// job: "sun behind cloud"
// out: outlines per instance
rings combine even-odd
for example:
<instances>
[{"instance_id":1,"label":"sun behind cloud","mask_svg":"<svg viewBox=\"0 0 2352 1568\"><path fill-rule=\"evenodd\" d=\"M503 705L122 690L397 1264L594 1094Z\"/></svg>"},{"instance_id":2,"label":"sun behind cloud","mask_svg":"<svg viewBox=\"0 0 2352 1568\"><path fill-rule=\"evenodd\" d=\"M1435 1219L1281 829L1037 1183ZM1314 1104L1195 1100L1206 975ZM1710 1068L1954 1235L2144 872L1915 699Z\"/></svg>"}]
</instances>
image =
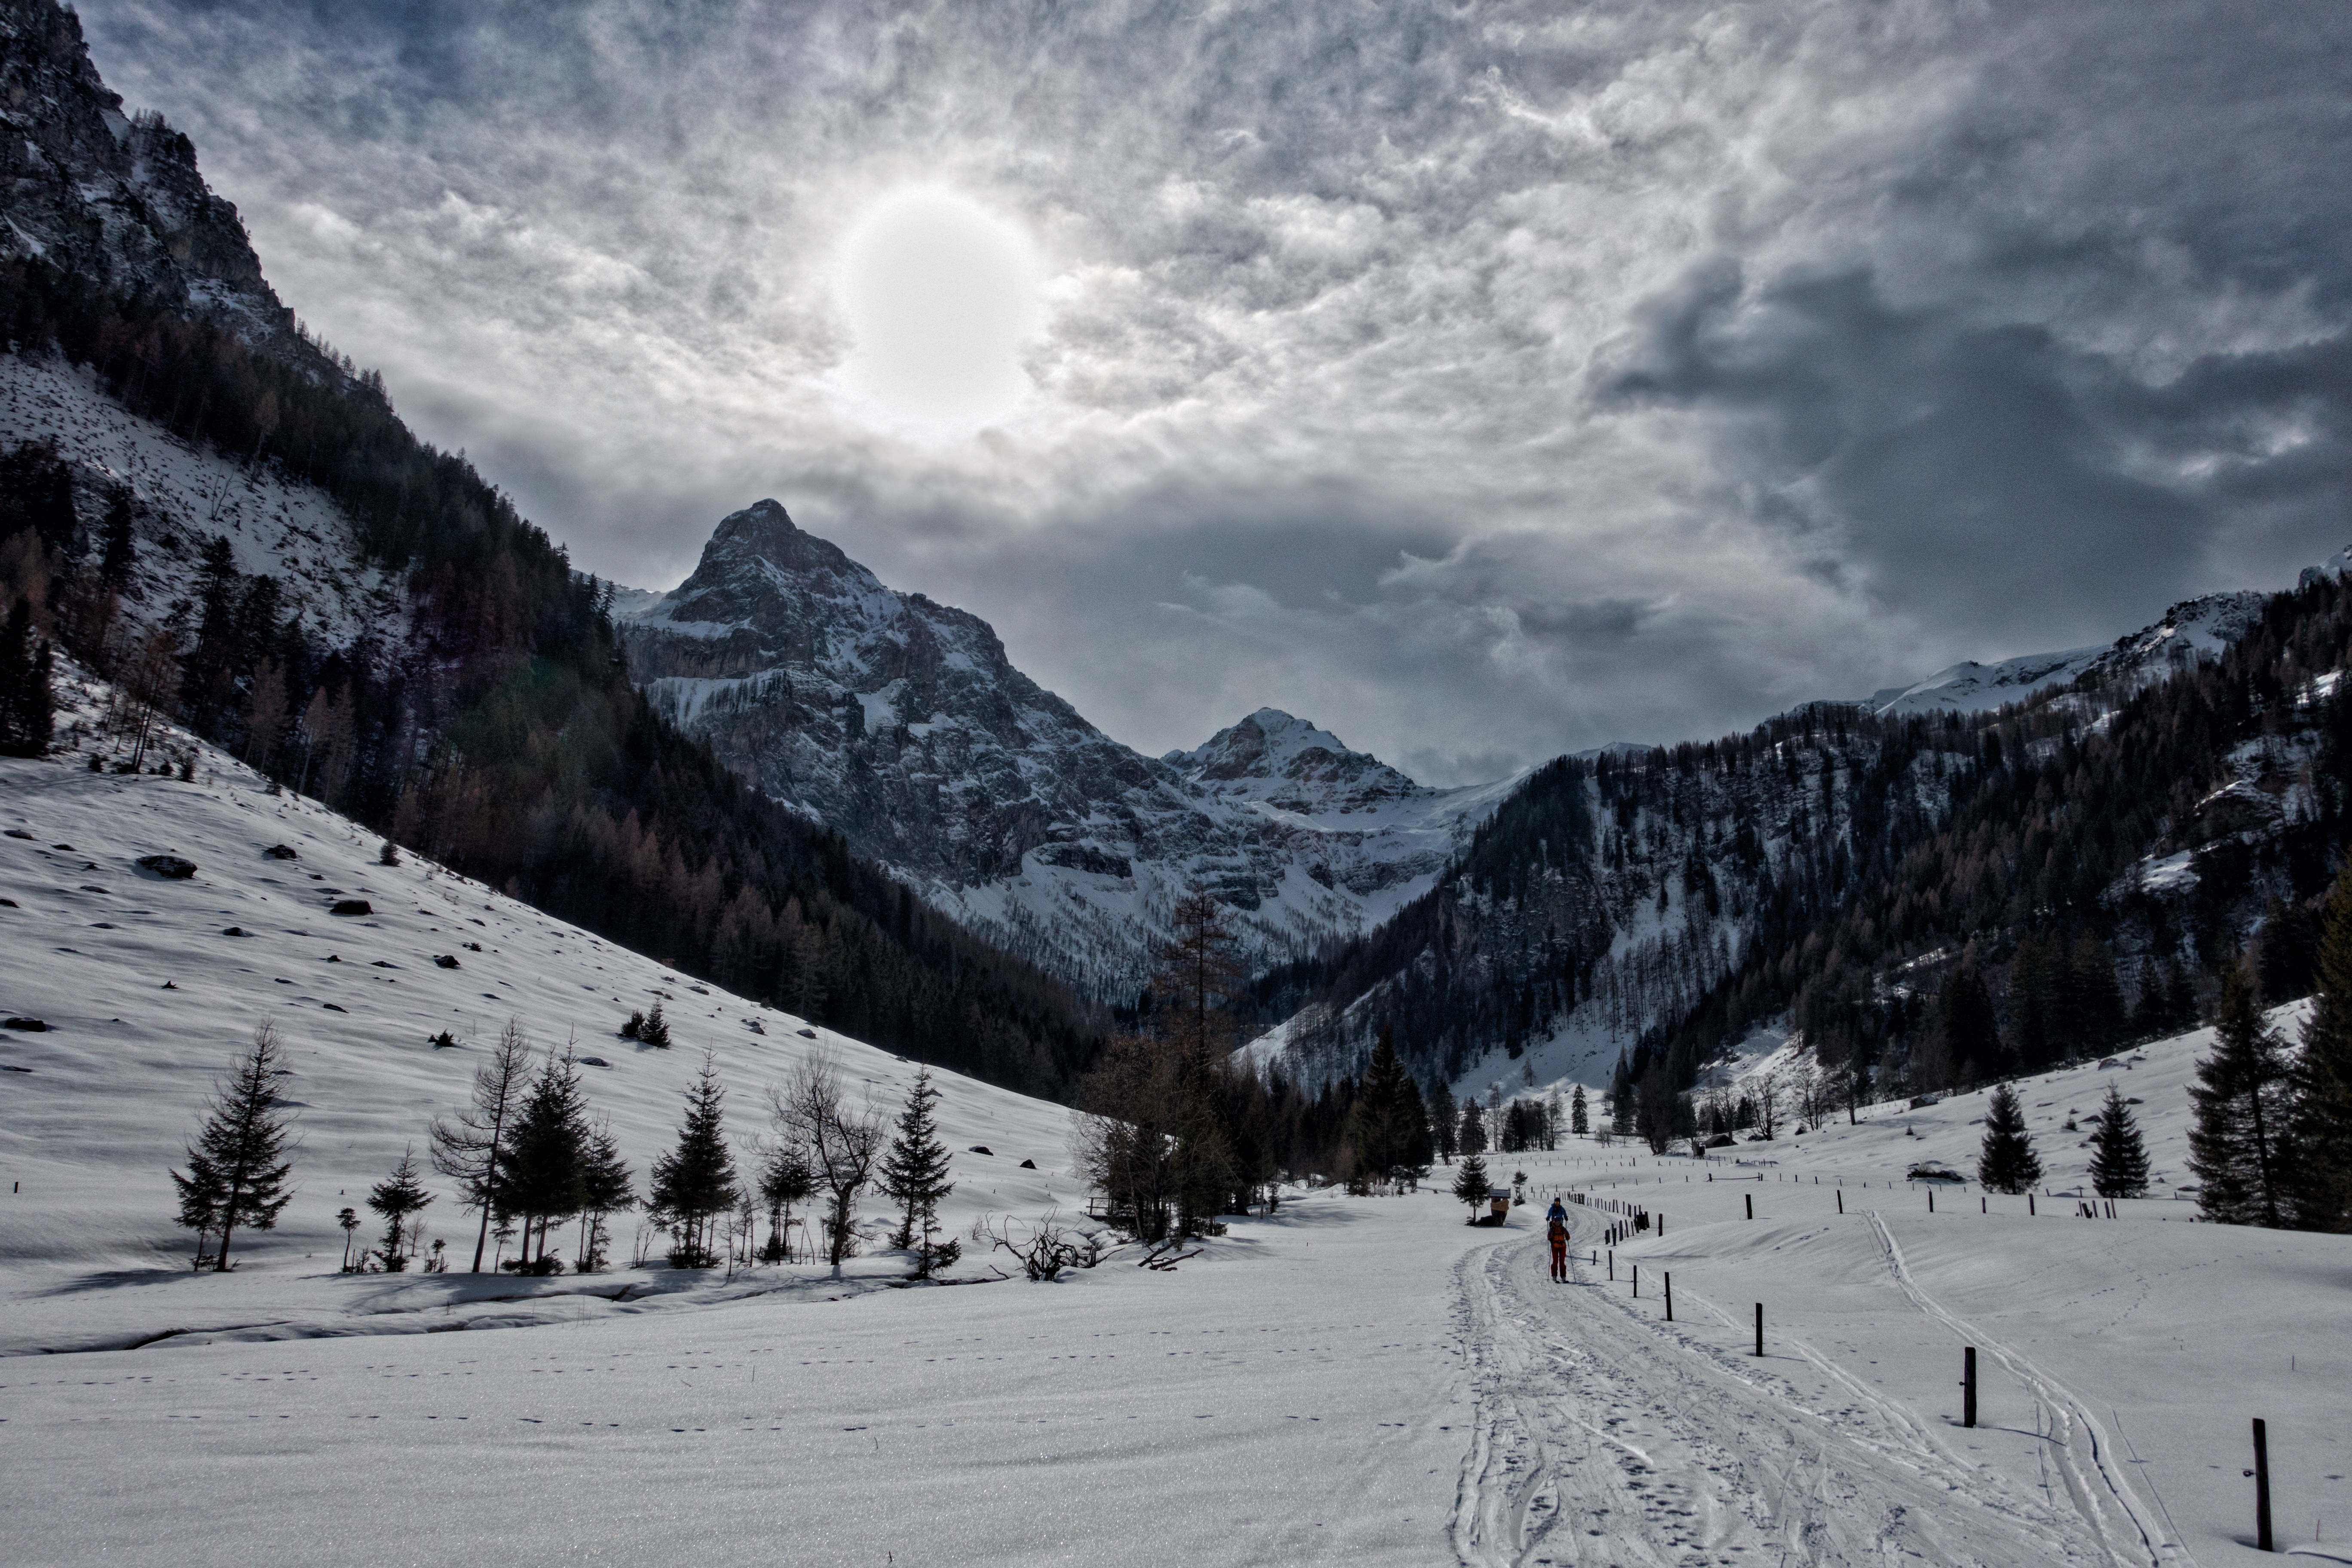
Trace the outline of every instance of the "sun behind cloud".
<instances>
[{"instance_id":1,"label":"sun behind cloud","mask_svg":"<svg viewBox=\"0 0 2352 1568\"><path fill-rule=\"evenodd\" d=\"M1021 348L1043 326L1042 271L1033 241L1017 224L960 193L932 185L892 191L866 209L845 236L835 265L835 294L856 345L840 371L840 386L877 422L910 426L929 434L965 435L1012 413L1033 390L1020 362Z\"/></svg>"}]
</instances>

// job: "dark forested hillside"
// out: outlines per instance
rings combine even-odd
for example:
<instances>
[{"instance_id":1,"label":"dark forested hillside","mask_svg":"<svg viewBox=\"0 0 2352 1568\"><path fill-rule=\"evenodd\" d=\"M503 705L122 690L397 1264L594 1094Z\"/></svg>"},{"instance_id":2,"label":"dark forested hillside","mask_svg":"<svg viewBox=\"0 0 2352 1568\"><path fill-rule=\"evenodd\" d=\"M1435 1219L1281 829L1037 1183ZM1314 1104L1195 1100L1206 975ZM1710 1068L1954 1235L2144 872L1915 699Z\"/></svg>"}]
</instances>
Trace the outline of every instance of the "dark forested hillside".
<instances>
[{"instance_id":1,"label":"dark forested hillside","mask_svg":"<svg viewBox=\"0 0 2352 1568\"><path fill-rule=\"evenodd\" d=\"M249 257L226 253L222 225L244 246L233 209L203 192L187 143L151 117L133 122L196 195L151 190L152 158L113 167L119 103L90 70L70 16L43 0L11 0L0 19L0 74L12 87L8 119L48 161L14 171L5 206L46 234L89 237L82 249L45 242L0 259L0 316L12 353L86 366L125 408L258 472L325 490L352 521L362 564L389 574L404 600L398 637L335 646L288 607L273 577L239 574L224 538L205 544L184 610L157 625L119 614L118 599L137 546L128 521L140 497L35 445L0 456L0 591L127 693L394 838L644 952L892 1048L1034 1092L1065 1093L1094 1052L1097 1026L1068 991L939 917L822 829L759 797L651 710L628 681L604 591L463 459L419 442L395 415L382 385L286 322ZM243 290L234 310L188 279L203 268ZM113 181L113 216L74 210L101 177ZM202 518L173 518L167 524L203 542ZM194 211L209 249L184 242Z\"/></svg>"},{"instance_id":2,"label":"dark forested hillside","mask_svg":"<svg viewBox=\"0 0 2352 1568\"><path fill-rule=\"evenodd\" d=\"M1822 1065L1860 1080L1941 1086L2108 1046L2137 1027L2172 1026L2252 933L2265 983L2281 998L2309 984L2315 900L2341 849L2352 763L2352 692L2326 697L2352 636L2352 592L2330 578L2277 597L2228 655L2158 679L2095 679L1989 714L1880 719L1851 707L1820 704L1712 743L1556 763L1534 775L1475 839L1438 888L1375 933L1260 984L1265 1011L1293 1013L1291 1058L1306 1072L1349 1072L1384 1024L1424 1078L1455 1079L1573 1035L1617 1058L1621 1089L1653 1071L1678 1088L1759 1026L1777 1019L1803 1033Z\"/></svg>"}]
</instances>

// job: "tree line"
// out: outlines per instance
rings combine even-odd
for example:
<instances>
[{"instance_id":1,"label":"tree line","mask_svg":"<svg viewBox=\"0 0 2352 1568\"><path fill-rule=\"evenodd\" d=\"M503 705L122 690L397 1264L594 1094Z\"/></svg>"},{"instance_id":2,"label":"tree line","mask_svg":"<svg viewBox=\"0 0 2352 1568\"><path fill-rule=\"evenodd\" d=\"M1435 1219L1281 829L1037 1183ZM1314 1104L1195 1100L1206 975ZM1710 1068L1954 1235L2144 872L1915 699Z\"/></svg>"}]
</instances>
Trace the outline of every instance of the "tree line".
<instances>
[{"instance_id":1,"label":"tree line","mask_svg":"<svg viewBox=\"0 0 2352 1568\"><path fill-rule=\"evenodd\" d=\"M954 1189L935 1118L939 1094L928 1067L919 1068L892 1129L876 1106L852 1103L836 1062L817 1052L765 1091L770 1132L753 1140L742 1165L726 1128L726 1090L709 1052L688 1089L676 1142L653 1161L642 1194L605 1122L593 1116L572 1051L534 1051L519 1021L510 1021L476 1073L465 1109L433 1120L427 1130L432 1168L454 1184L460 1208L478 1215L470 1268L538 1275L598 1272L611 1267L611 1217L637 1210L652 1232L668 1237L667 1261L681 1269L793 1261L793 1205L813 1203L821 1240L813 1250L835 1268L859 1250L858 1203L878 1190L900 1211L890 1246L912 1253L918 1279L958 1259L961 1243L940 1235L938 1206ZM237 1232L272 1229L295 1194L290 1183L299 1142L278 1083L286 1053L274 1025L263 1024L221 1079L173 1180L179 1197L177 1224L195 1234L194 1268L227 1271ZM434 1203L410 1148L366 1200L385 1224L380 1243L354 1253L347 1238L359 1226L355 1209L342 1210L346 1270L406 1271L424 1244L419 1215ZM427 1268L446 1268L436 1241Z\"/></svg>"}]
</instances>

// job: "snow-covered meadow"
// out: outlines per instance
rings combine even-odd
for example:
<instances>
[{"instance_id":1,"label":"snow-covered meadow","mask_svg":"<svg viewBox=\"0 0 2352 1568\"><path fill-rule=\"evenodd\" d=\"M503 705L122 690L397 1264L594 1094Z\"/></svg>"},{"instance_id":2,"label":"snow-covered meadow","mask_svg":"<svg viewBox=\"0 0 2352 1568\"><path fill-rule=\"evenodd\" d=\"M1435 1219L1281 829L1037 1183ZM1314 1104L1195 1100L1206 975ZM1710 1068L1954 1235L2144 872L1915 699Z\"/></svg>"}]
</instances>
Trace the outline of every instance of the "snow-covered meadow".
<instances>
[{"instance_id":1,"label":"snow-covered meadow","mask_svg":"<svg viewBox=\"0 0 2352 1568\"><path fill-rule=\"evenodd\" d=\"M193 781L89 773L72 758L1 763L0 837L0 1009L50 1027L1 1033L0 1273L0 1560L24 1563L437 1562L491 1550L509 1561L1673 1563L2225 1563L2252 1556L2248 1419L2267 1419L2282 1544L2350 1561L2352 1240L2200 1225L2191 1202L2151 1198L2093 1221L2068 1197L2008 1198L1904 1179L1921 1160L1971 1169L1982 1097L1866 1114L1699 1161L1596 1143L1492 1160L1497 1174L1584 1195L1571 1283L1546 1282L1533 1204L1500 1229L1469 1228L1451 1198L1298 1193L1164 1272L1127 1248L1053 1285L1002 1279L975 1248L947 1286L908 1286L904 1258L874 1246L836 1277L822 1265L577 1276L343 1275L334 1220L466 1087L506 1019L589 1058L588 1091L637 1172L674 1137L687 1079L713 1048L739 1134L761 1131L760 1090L820 1047L886 1104L903 1096L913 1065L687 979L428 864L378 865L377 839L202 751ZM300 1193L277 1232L242 1239L235 1273L191 1275L166 1177L212 1079L259 1019L276 1019L294 1049ZM946 1218L1081 1210L1065 1109L940 1074L957 1185ZM2020 1086L2053 1192L2076 1187L2087 1152L2062 1126L2116 1082L2136 1100L2163 1192L2183 1182L2188 1086L2202 1031ZM662 998L677 1036L667 1053L617 1039L618 1022ZM1643 1205L1666 1225L1609 1254L1609 1204ZM1982 1424L1957 1426L1962 1345L1979 1348ZM473 1230L445 1188L425 1222L466 1262ZM196 862L194 879L157 879L135 863L161 852ZM1767 1311L1767 1355L1751 1355L1755 1303Z\"/></svg>"}]
</instances>

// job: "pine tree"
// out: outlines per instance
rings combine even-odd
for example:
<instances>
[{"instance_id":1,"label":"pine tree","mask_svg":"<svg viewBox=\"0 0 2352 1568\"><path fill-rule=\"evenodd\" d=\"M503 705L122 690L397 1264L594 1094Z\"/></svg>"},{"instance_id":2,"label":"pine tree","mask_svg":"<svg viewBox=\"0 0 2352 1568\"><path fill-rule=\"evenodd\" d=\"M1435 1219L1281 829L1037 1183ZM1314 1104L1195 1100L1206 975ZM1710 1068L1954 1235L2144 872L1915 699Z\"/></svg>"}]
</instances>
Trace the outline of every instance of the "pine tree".
<instances>
[{"instance_id":1,"label":"pine tree","mask_svg":"<svg viewBox=\"0 0 2352 1568\"><path fill-rule=\"evenodd\" d=\"M1428 1101L1434 1152L1449 1165L1458 1149L1459 1128L1459 1110L1449 1087L1441 1080Z\"/></svg>"},{"instance_id":2,"label":"pine tree","mask_svg":"<svg viewBox=\"0 0 2352 1568\"><path fill-rule=\"evenodd\" d=\"M481 1273L499 1183L499 1166L504 1140L525 1098L530 1065L530 1047L518 1020L510 1018L488 1060L476 1071L471 1107L453 1120L436 1117L429 1132L431 1160L436 1171L458 1182L462 1207L478 1210L482 1216L472 1271Z\"/></svg>"},{"instance_id":3,"label":"pine tree","mask_svg":"<svg viewBox=\"0 0 2352 1568\"><path fill-rule=\"evenodd\" d=\"M774 1263L785 1262L790 1256L789 1235L792 1205L809 1199L814 1190L814 1179L803 1149L790 1141L779 1141L768 1150L759 1173L760 1198L768 1207L771 1228L769 1243L761 1255L764 1261Z\"/></svg>"},{"instance_id":4,"label":"pine tree","mask_svg":"<svg viewBox=\"0 0 2352 1568\"><path fill-rule=\"evenodd\" d=\"M1484 1152L1488 1145L1484 1113L1475 1099L1467 1099L1462 1103L1456 1139L1457 1149L1465 1156L1474 1157Z\"/></svg>"},{"instance_id":5,"label":"pine tree","mask_svg":"<svg viewBox=\"0 0 2352 1568\"><path fill-rule=\"evenodd\" d=\"M229 1269L231 1237L239 1226L268 1231L293 1195L285 1184L291 1169L292 1134L281 1108L276 1081L285 1056L274 1025L266 1022L256 1028L250 1046L233 1064L228 1080L218 1088L197 1140L187 1147L188 1173L170 1173L180 1197L179 1224L198 1233L199 1261L205 1235L217 1234L216 1271Z\"/></svg>"},{"instance_id":6,"label":"pine tree","mask_svg":"<svg viewBox=\"0 0 2352 1568\"><path fill-rule=\"evenodd\" d=\"M954 1184L947 1180L950 1164L949 1152L938 1139L933 1108L939 1097L927 1067L919 1068L898 1122L897 1135L879 1169L881 1189L903 1207L903 1221L892 1238L893 1247L916 1251L918 1278L929 1278L936 1268L960 1255L960 1245L952 1240L938 1243L938 1204L951 1192Z\"/></svg>"},{"instance_id":7,"label":"pine tree","mask_svg":"<svg viewBox=\"0 0 2352 1568\"><path fill-rule=\"evenodd\" d=\"M130 489L120 486L112 493L101 527L102 542L99 575L100 583L108 589L119 592L128 586L136 555L133 528L134 519Z\"/></svg>"},{"instance_id":8,"label":"pine tree","mask_svg":"<svg viewBox=\"0 0 2352 1568\"><path fill-rule=\"evenodd\" d=\"M676 1150L656 1159L652 1169L651 1199L653 1210L673 1232L675 1244L669 1255L674 1268L708 1268L719 1261L711 1242L711 1223L737 1204L737 1177L723 1131L724 1089L717 1075L714 1055L708 1050L695 1082L687 1091L687 1110Z\"/></svg>"},{"instance_id":9,"label":"pine tree","mask_svg":"<svg viewBox=\"0 0 2352 1568\"><path fill-rule=\"evenodd\" d=\"M2347 860L2327 899L2317 956L2313 1007L2302 1030L2303 1053L2293 1073L2290 1136L2295 1154L2293 1187L2294 1218L2300 1227L2334 1232L2352 1231L2352 860Z\"/></svg>"},{"instance_id":10,"label":"pine tree","mask_svg":"<svg viewBox=\"0 0 2352 1568\"><path fill-rule=\"evenodd\" d=\"M589 1139L585 1105L573 1060L568 1050L560 1058L552 1054L523 1100L504 1145L499 1151L495 1204L499 1215L522 1220L522 1247L516 1267L526 1271L549 1272L561 1266L547 1254L548 1231L555 1223L580 1213L584 1205L585 1161Z\"/></svg>"},{"instance_id":11,"label":"pine tree","mask_svg":"<svg viewBox=\"0 0 2352 1568\"><path fill-rule=\"evenodd\" d=\"M39 756L47 753L53 733L53 669L49 643L34 636L31 600L20 596L0 632L0 755Z\"/></svg>"},{"instance_id":12,"label":"pine tree","mask_svg":"<svg viewBox=\"0 0 2352 1568\"><path fill-rule=\"evenodd\" d=\"M656 1000L653 1009L639 1024L635 1037L646 1046L654 1048L667 1049L671 1045L671 1035L660 1001Z\"/></svg>"},{"instance_id":13,"label":"pine tree","mask_svg":"<svg viewBox=\"0 0 2352 1568\"><path fill-rule=\"evenodd\" d=\"M1573 1089L1570 1110L1570 1132L1580 1136L1588 1134L1590 1131L1589 1111L1586 1089L1580 1084Z\"/></svg>"},{"instance_id":14,"label":"pine tree","mask_svg":"<svg viewBox=\"0 0 2352 1568\"><path fill-rule=\"evenodd\" d=\"M2095 1054L2104 1053L2124 1037L2126 1015L2111 952L2098 938L2087 933L2077 939L2069 961L2071 1018L2074 1048Z\"/></svg>"},{"instance_id":15,"label":"pine tree","mask_svg":"<svg viewBox=\"0 0 2352 1568\"><path fill-rule=\"evenodd\" d=\"M1416 1135L1425 1142L1426 1128L1414 1125L1420 1120L1417 1096L1408 1099L1412 1087L1394 1049L1390 1029L1384 1026L1349 1114L1346 1135L1359 1179L1368 1182L1385 1182L1392 1170L1412 1165Z\"/></svg>"},{"instance_id":16,"label":"pine tree","mask_svg":"<svg viewBox=\"0 0 2352 1568\"><path fill-rule=\"evenodd\" d=\"M2145 1194L2150 1181L2150 1166L2142 1136L2118 1087L2110 1082L2101 1110L2091 1118L2095 1126L2092 1139L2093 1155L2088 1171L2095 1192L2107 1198L2137 1197Z\"/></svg>"},{"instance_id":17,"label":"pine tree","mask_svg":"<svg viewBox=\"0 0 2352 1568\"><path fill-rule=\"evenodd\" d=\"M1452 1189L1453 1195L1471 1208L1474 1219L1481 1213L1488 1202L1490 1183L1486 1165L1479 1153L1474 1152L1465 1154Z\"/></svg>"},{"instance_id":18,"label":"pine tree","mask_svg":"<svg viewBox=\"0 0 2352 1568\"><path fill-rule=\"evenodd\" d=\"M2063 1053L2061 991L2065 988L2064 954L2054 935L2029 932L2020 942L2012 965L2007 1001L2010 1026L2006 1045L2009 1062L2027 1072L2037 1071ZM1969 1064L1978 1076L1998 1069L1990 1061L1976 1061Z\"/></svg>"},{"instance_id":19,"label":"pine tree","mask_svg":"<svg viewBox=\"0 0 2352 1568\"><path fill-rule=\"evenodd\" d=\"M404 1272L408 1259L415 1250L417 1237L408 1224L409 1218L435 1202L434 1195L423 1187L412 1147L406 1148L391 1175L373 1187L366 1205L386 1221L386 1232L375 1254L385 1272Z\"/></svg>"},{"instance_id":20,"label":"pine tree","mask_svg":"<svg viewBox=\"0 0 2352 1568\"><path fill-rule=\"evenodd\" d=\"M2286 1183L2281 1156L2286 1116L2285 1068L2278 1037L2265 1026L2255 995L2255 981L2242 963L2226 970L2215 1025L2214 1053L2198 1064L2198 1081L2189 1089L2193 1115L2188 1163L2200 1180L2200 1207L2208 1218L2225 1223L2280 1226Z\"/></svg>"},{"instance_id":21,"label":"pine tree","mask_svg":"<svg viewBox=\"0 0 2352 1568\"><path fill-rule=\"evenodd\" d=\"M606 1215L627 1211L635 1205L631 1173L607 1125L601 1122L589 1136L583 1158L582 1191L583 1218L577 1261L578 1272L599 1272L604 1266L607 1237L604 1222Z\"/></svg>"},{"instance_id":22,"label":"pine tree","mask_svg":"<svg viewBox=\"0 0 2352 1568\"><path fill-rule=\"evenodd\" d=\"M2028 1192L2041 1178L2043 1170L2032 1146L2018 1097L2011 1084L1998 1084L1990 1097L1978 1169L1979 1182L1990 1191L2014 1194Z\"/></svg>"},{"instance_id":23,"label":"pine tree","mask_svg":"<svg viewBox=\"0 0 2352 1568\"><path fill-rule=\"evenodd\" d=\"M1933 1005L1929 1026L1910 1053L1907 1068L1910 1088L1916 1092L1948 1090L1957 1084L1998 1074L2002 1064L2002 1044L1991 994L1973 963L1966 961L1947 973Z\"/></svg>"}]
</instances>

